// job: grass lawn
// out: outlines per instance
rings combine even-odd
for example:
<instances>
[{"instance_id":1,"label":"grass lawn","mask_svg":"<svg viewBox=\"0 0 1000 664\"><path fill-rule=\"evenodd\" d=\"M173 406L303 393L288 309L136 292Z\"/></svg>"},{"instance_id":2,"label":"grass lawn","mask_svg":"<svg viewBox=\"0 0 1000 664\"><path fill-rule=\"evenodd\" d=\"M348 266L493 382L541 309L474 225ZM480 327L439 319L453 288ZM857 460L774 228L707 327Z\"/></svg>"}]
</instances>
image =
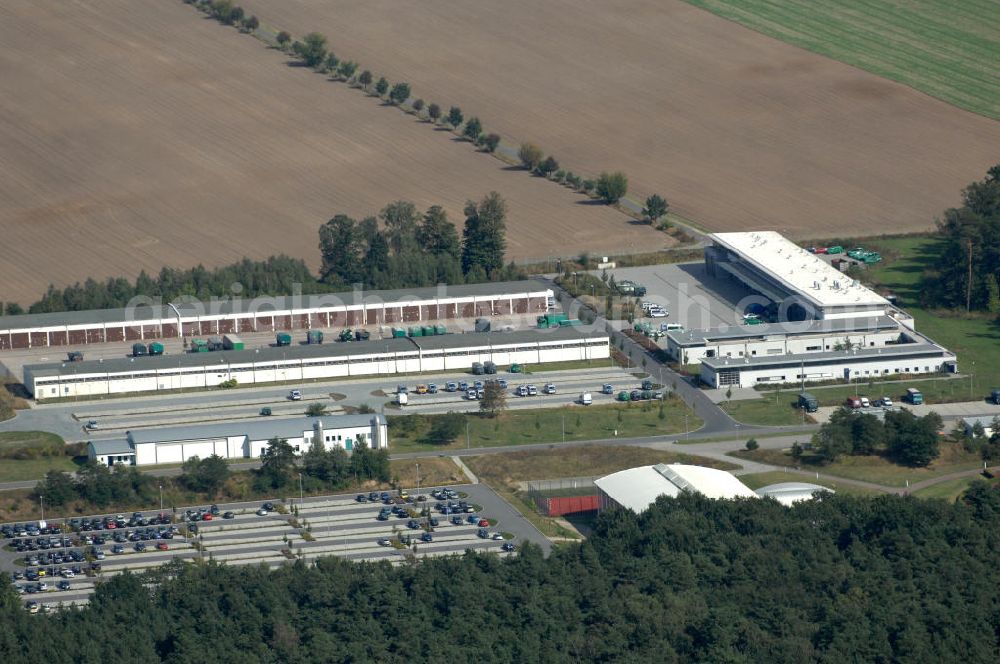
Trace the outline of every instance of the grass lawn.
<instances>
[{"instance_id":1,"label":"grass lawn","mask_svg":"<svg viewBox=\"0 0 1000 664\"><path fill-rule=\"evenodd\" d=\"M774 426L789 426L813 423L812 419L807 415L804 422L802 411L793 407L796 396L795 390L785 389L778 395L777 399L773 396L757 400L739 400L723 405L723 410L742 423L748 424Z\"/></svg>"},{"instance_id":2,"label":"grass lawn","mask_svg":"<svg viewBox=\"0 0 1000 664\"><path fill-rule=\"evenodd\" d=\"M65 443L61 437L55 434L39 431L27 431L21 432L4 432L0 433L0 448L9 447L44 447L52 445L64 445Z\"/></svg>"},{"instance_id":3,"label":"grass lawn","mask_svg":"<svg viewBox=\"0 0 1000 664\"><path fill-rule=\"evenodd\" d=\"M924 480L960 471L976 469L983 465L978 454L966 452L960 444L942 443L940 457L927 468L912 468L895 464L879 456L846 456L831 464L821 464L816 457L806 453L797 465L789 454L782 450L766 450L760 449L753 451L742 450L730 453L733 456L780 466L798 466L802 469L819 472L821 476L837 476L869 482L890 487L903 487Z\"/></svg>"},{"instance_id":4,"label":"grass lawn","mask_svg":"<svg viewBox=\"0 0 1000 664\"><path fill-rule=\"evenodd\" d=\"M883 493L877 490L840 482L835 479L810 477L778 471L740 475L739 479L750 488L755 490L764 486L787 482L806 482L823 486L830 488L837 492L848 494L869 496Z\"/></svg>"},{"instance_id":5,"label":"grass lawn","mask_svg":"<svg viewBox=\"0 0 1000 664\"><path fill-rule=\"evenodd\" d=\"M611 358L596 360L579 360L563 362L533 363L535 364L521 364L522 369L524 374L530 374L554 371L569 371L583 369L606 368L613 368L617 367ZM515 378L518 374L512 374Z\"/></svg>"},{"instance_id":6,"label":"grass lawn","mask_svg":"<svg viewBox=\"0 0 1000 664\"><path fill-rule=\"evenodd\" d=\"M467 418L470 448L581 440L592 440L663 435L685 432L685 413L690 430L696 430L702 423L681 400L671 398L663 401L664 419L660 420L658 405L652 402L638 403L632 405L582 406L507 411L495 419L472 415ZM438 445L421 442L430 424L425 420L410 420L421 425L402 429L394 426L390 434L394 453L425 451L444 451L467 447L467 442L463 434L449 445ZM422 417L410 414L409 418Z\"/></svg>"},{"instance_id":7,"label":"grass lawn","mask_svg":"<svg viewBox=\"0 0 1000 664\"><path fill-rule=\"evenodd\" d=\"M36 459L15 460L11 459L0 459L0 482L9 482L38 480L44 477L49 470L56 470L74 473L79 467L70 456L58 456L56 457L44 457Z\"/></svg>"},{"instance_id":8,"label":"grass lawn","mask_svg":"<svg viewBox=\"0 0 1000 664\"><path fill-rule=\"evenodd\" d=\"M922 498L929 498L942 499L948 502L953 502L974 482L983 479L981 475L976 475L968 477L941 482L919 490L912 495Z\"/></svg>"},{"instance_id":9,"label":"grass lawn","mask_svg":"<svg viewBox=\"0 0 1000 664\"><path fill-rule=\"evenodd\" d=\"M1000 59L1000 31L995 0L963 0L957 3L938 0L888 0L881 2L866 0L839 0L835 2L819 2L815 0L784 0L780 2L761 2L757 0L687 0L691 3L764 34L835 59L909 86L962 108L1000 120L1000 72L995 65Z\"/></svg>"}]
</instances>

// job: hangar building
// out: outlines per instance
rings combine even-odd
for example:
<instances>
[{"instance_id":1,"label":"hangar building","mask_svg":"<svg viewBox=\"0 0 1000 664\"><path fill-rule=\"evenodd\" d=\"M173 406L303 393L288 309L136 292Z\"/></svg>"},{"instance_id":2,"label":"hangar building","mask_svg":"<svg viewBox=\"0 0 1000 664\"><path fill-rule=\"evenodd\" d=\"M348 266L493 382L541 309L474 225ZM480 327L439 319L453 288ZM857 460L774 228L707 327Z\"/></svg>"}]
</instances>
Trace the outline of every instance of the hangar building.
<instances>
[{"instance_id":1,"label":"hangar building","mask_svg":"<svg viewBox=\"0 0 1000 664\"><path fill-rule=\"evenodd\" d=\"M105 360L24 365L25 388L37 399L149 392L187 388L208 388L232 379L243 385L406 373L418 373L470 368L472 363L491 361L499 365L602 359L610 358L610 337L605 333L590 333L579 327L562 327L553 329L489 333L455 334L327 344L111 359Z\"/></svg>"},{"instance_id":2,"label":"hangar building","mask_svg":"<svg viewBox=\"0 0 1000 664\"><path fill-rule=\"evenodd\" d=\"M659 464L622 470L593 481L598 488L599 510L625 508L641 514L661 496L676 496L683 492L696 492L713 499L773 497L784 506L812 498L816 492L831 491L819 485L802 483L781 483L761 488L755 492L742 483L738 478L725 471L699 466L680 464Z\"/></svg>"},{"instance_id":3,"label":"hangar building","mask_svg":"<svg viewBox=\"0 0 1000 664\"><path fill-rule=\"evenodd\" d=\"M153 465L183 462L193 457L205 458L214 454L227 459L258 458L270 439L285 438L298 454L304 453L317 436L328 450L338 446L349 451L359 442L364 442L372 449L388 449L387 423L383 415L371 415L325 416L321 418L266 418L240 422L153 428L129 431L123 441L93 441L88 444L88 456L102 464Z\"/></svg>"},{"instance_id":4,"label":"hangar building","mask_svg":"<svg viewBox=\"0 0 1000 664\"><path fill-rule=\"evenodd\" d=\"M681 464L658 464L622 470L594 481L599 490L599 507L601 511L616 507L631 509L637 513L643 512L661 496L676 496L683 492L698 492L710 498L756 497L755 493L729 472L705 467Z\"/></svg>"}]
</instances>

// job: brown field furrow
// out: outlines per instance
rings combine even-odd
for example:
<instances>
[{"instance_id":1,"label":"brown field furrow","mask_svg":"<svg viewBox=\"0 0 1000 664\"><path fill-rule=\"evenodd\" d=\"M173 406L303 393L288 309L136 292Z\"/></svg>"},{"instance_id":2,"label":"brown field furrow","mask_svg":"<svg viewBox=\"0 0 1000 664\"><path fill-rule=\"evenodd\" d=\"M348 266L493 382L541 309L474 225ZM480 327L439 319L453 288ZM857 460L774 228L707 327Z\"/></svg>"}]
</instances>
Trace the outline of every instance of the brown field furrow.
<instances>
[{"instance_id":1,"label":"brown field furrow","mask_svg":"<svg viewBox=\"0 0 1000 664\"><path fill-rule=\"evenodd\" d=\"M637 194L663 193L680 213L716 230L767 228L807 237L931 229L935 215L958 202L960 189L1000 159L1000 123L965 112L906 87L758 34L676 0L553 0L455 1L239 0L266 23L300 35L315 29L327 35L336 51L393 80L408 80L418 96L479 115L487 129L513 139L535 141L575 171L625 170Z\"/></svg>"},{"instance_id":2,"label":"brown field furrow","mask_svg":"<svg viewBox=\"0 0 1000 664\"><path fill-rule=\"evenodd\" d=\"M457 223L465 201L496 189L509 202L509 257L539 257L593 250L636 250L666 246L667 237L603 206L579 205L580 197L553 184L514 171L393 108L384 107L342 84L287 64L287 57L172 0L87 0L50 4L13 0L0 7L0 300L32 301L51 283L62 285L90 276L135 275L141 268L156 272L163 266L211 265L284 252L318 263L317 226L338 212L364 217L394 199L411 199L420 207L442 204Z\"/></svg>"}]
</instances>

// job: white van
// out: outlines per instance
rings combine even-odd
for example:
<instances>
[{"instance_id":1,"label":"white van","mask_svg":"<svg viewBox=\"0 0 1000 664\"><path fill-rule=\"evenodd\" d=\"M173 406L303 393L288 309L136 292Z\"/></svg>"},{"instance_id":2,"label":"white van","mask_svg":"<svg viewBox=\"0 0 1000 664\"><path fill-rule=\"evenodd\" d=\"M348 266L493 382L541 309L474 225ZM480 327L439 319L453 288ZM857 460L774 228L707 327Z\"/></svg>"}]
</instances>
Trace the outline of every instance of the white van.
<instances>
[{"instance_id":1,"label":"white van","mask_svg":"<svg viewBox=\"0 0 1000 664\"><path fill-rule=\"evenodd\" d=\"M582 405L588 406L592 404L592 393L586 392L581 394L579 400Z\"/></svg>"},{"instance_id":2,"label":"white van","mask_svg":"<svg viewBox=\"0 0 1000 664\"><path fill-rule=\"evenodd\" d=\"M404 406L408 404L408 393L397 393L397 404L400 406Z\"/></svg>"}]
</instances>

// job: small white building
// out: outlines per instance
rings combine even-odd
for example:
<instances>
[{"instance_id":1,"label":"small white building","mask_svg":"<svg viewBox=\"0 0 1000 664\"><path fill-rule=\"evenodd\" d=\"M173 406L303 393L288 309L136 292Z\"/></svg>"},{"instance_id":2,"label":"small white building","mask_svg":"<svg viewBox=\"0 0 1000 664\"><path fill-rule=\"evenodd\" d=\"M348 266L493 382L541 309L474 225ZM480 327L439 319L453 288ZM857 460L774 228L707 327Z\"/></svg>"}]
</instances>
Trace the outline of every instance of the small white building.
<instances>
[{"instance_id":1,"label":"small white building","mask_svg":"<svg viewBox=\"0 0 1000 664\"><path fill-rule=\"evenodd\" d=\"M346 415L311 418L263 418L251 421L142 429L127 432L125 441L106 441L90 442L89 457L103 464L125 463L140 466L182 463L193 457L205 458L214 455L227 459L258 458L273 438L286 439L297 454L305 453L316 438L322 441L326 450L338 447L351 451L357 443L363 442L373 449L388 449L387 420L380 414L370 415Z\"/></svg>"},{"instance_id":2,"label":"small white building","mask_svg":"<svg viewBox=\"0 0 1000 664\"><path fill-rule=\"evenodd\" d=\"M131 465L135 465L135 451L127 440L103 440L101 441L92 441L88 442L88 455L89 459L97 461L100 465L113 466L117 464Z\"/></svg>"},{"instance_id":3,"label":"small white building","mask_svg":"<svg viewBox=\"0 0 1000 664\"><path fill-rule=\"evenodd\" d=\"M994 414L992 415L970 416L964 416L962 419L966 436L972 436L974 427L977 423L982 426L984 435L988 438L992 436L995 432L993 425L1000 414Z\"/></svg>"},{"instance_id":4,"label":"small white building","mask_svg":"<svg viewBox=\"0 0 1000 664\"><path fill-rule=\"evenodd\" d=\"M816 494L825 492L834 493L830 488L810 483L786 482L766 486L756 490L757 496L773 498L783 505L790 506L795 503L814 498Z\"/></svg>"}]
</instances>

